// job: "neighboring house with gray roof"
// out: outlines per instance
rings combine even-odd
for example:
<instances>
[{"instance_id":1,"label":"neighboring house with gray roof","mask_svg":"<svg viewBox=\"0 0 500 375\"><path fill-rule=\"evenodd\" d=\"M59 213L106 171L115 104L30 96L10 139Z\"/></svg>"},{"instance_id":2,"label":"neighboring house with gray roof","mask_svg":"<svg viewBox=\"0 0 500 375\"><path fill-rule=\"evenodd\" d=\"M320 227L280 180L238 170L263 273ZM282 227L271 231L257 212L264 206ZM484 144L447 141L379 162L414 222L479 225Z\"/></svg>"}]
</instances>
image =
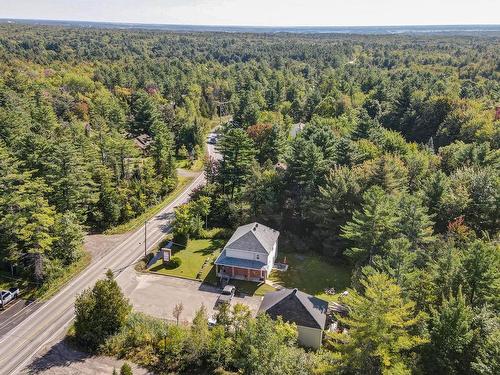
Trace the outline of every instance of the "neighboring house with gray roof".
<instances>
[{"instance_id":1,"label":"neighboring house with gray roof","mask_svg":"<svg viewBox=\"0 0 500 375\"><path fill-rule=\"evenodd\" d=\"M280 316L285 322L294 323L297 325L299 345L317 349L321 346L323 338L323 332L326 326L328 307L328 302L295 289L282 289L277 291L266 294L259 308L259 314L264 313L268 314L272 319L276 319Z\"/></svg>"},{"instance_id":2,"label":"neighboring house with gray roof","mask_svg":"<svg viewBox=\"0 0 500 375\"><path fill-rule=\"evenodd\" d=\"M292 124L290 131L290 136L291 138L295 138L300 132L302 132L305 126L305 124L303 123L295 123L297 124Z\"/></svg>"},{"instance_id":3,"label":"neighboring house with gray roof","mask_svg":"<svg viewBox=\"0 0 500 375\"><path fill-rule=\"evenodd\" d=\"M265 281L272 269L277 255L277 244L279 232L264 225L255 222L238 227L228 242L215 262L217 276L222 277L260 282Z\"/></svg>"}]
</instances>

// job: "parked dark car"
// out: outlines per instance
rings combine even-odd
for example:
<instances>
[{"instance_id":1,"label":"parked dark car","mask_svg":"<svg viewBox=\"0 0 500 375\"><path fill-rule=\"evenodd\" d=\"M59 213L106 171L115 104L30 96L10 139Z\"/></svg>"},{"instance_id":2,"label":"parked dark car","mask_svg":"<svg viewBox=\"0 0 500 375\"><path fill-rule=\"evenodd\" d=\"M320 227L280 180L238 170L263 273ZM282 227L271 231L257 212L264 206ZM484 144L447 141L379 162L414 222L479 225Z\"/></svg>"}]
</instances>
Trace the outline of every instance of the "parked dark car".
<instances>
[{"instance_id":1,"label":"parked dark car","mask_svg":"<svg viewBox=\"0 0 500 375\"><path fill-rule=\"evenodd\" d=\"M230 303L234 295L236 290L235 286L231 285L226 285L223 290L219 296L217 300L216 305L219 305L225 303Z\"/></svg>"},{"instance_id":2,"label":"parked dark car","mask_svg":"<svg viewBox=\"0 0 500 375\"><path fill-rule=\"evenodd\" d=\"M4 308L11 302L18 298L19 294L19 289L17 288L11 288L8 290L4 290L0 291L0 308Z\"/></svg>"}]
</instances>

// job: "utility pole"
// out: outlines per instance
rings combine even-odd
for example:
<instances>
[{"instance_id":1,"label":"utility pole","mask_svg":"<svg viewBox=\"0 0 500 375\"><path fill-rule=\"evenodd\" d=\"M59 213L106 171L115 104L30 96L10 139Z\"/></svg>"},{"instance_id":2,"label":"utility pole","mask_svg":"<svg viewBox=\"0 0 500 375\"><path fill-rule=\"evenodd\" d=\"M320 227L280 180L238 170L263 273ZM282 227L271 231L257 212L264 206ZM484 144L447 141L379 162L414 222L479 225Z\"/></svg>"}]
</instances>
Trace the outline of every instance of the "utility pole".
<instances>
[{"instance_id":1,"label":"utility pole","mask_svg":"<svg viewBox=\"0 0 500 375\"><path fill-rule=\"evenodd\" d=\"M144 255L146 258L147 252L147 219L144 223Z\"/></svg>"}]
</instances>

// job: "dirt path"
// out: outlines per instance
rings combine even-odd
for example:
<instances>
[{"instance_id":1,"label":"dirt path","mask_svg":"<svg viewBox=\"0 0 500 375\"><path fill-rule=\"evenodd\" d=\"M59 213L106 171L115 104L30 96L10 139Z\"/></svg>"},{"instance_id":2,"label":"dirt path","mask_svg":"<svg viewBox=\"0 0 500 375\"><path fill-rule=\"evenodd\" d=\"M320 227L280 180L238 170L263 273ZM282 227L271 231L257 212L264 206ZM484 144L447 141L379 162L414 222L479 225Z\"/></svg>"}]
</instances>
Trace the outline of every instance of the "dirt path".
<instances>
[{"instance_id":1,"label":"dirt path","mask_svg":"<svg viewBox=\"0 0 500 375\"><path fill-rule=\"evenodd\" d=\"M65 375L92 375L97 374L101 375L112 374L114 367L118 371L125 361L105 356L92 356L78 351L72 348L64 341L59 341L54 345L50 345L43 349L30 365L21 372L21 374ZM127 362L131 365L134 375L140 375L151 374L146 370L139 367L130 362Z\"/></svg>"}]
</instances>

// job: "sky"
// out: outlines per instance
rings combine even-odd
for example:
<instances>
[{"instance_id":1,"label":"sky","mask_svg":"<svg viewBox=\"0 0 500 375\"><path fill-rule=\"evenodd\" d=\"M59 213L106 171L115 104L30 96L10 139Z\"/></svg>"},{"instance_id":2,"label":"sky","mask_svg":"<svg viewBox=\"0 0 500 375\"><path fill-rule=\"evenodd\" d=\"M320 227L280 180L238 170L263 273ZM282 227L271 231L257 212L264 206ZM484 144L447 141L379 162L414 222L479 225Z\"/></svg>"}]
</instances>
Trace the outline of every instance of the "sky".
<instances>
[{"instance_id":1,"label":"sky","mask_svg":"<svg viewBox=\"0 0 500 375\"><path fill-rule=\"evenodd\" d=\"M500 24L500 0L0 0L0 18L69 20L110 22L205 25L287 26L363 26L386 25L436 25L459 24Z\"/></svg>"}]
</instances>

